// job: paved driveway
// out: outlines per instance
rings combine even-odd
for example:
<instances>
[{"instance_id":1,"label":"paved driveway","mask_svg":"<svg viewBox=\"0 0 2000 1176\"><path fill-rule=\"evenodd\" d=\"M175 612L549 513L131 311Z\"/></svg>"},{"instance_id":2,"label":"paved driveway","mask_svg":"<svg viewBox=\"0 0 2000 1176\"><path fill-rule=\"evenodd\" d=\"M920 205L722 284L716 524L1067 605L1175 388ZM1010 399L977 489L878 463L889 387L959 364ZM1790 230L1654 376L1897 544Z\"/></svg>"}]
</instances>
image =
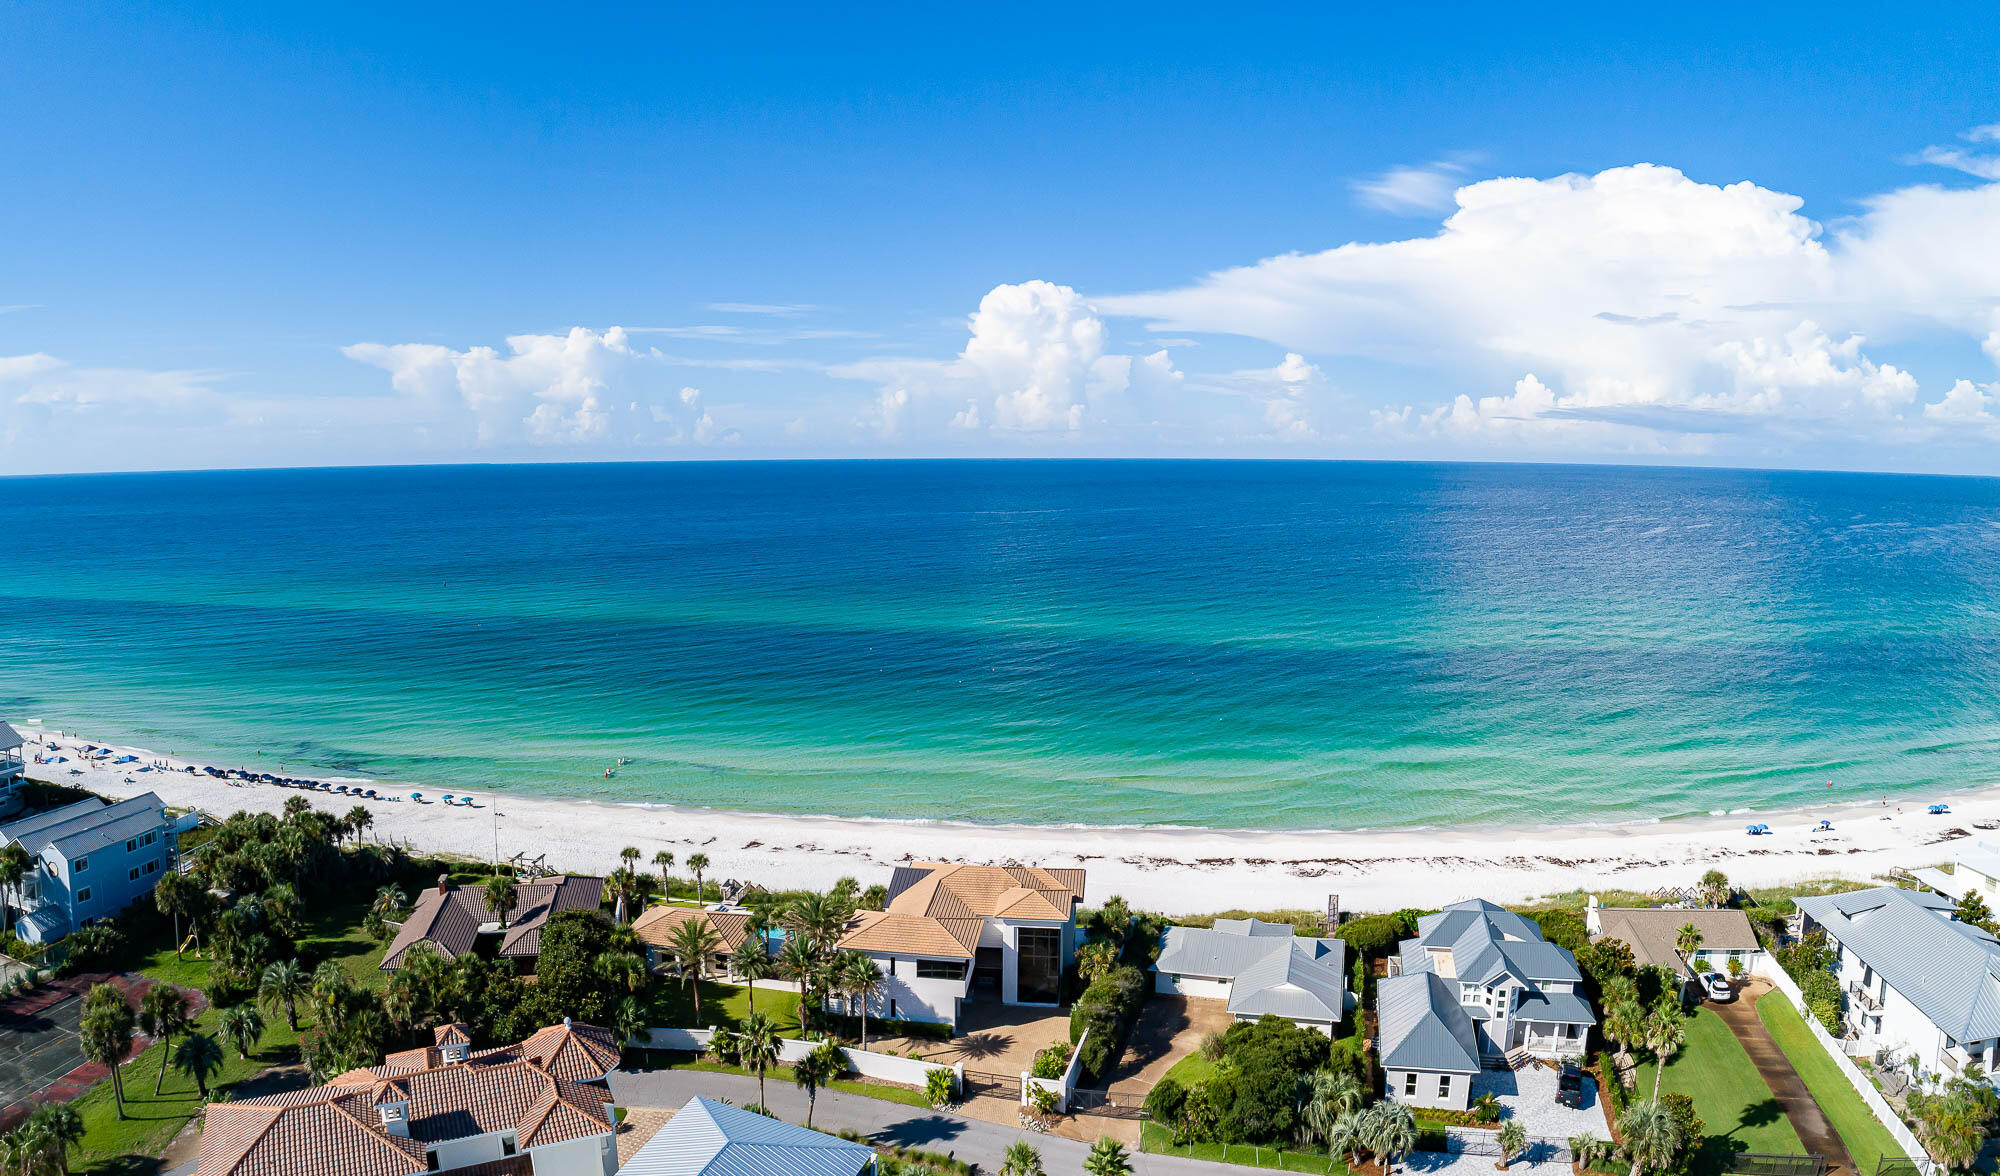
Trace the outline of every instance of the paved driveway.
<instances>
[{"instance_id":1,"label":"paved driveway","mask_svg":"<svg viewBox=\"0 0 2000 1176\"><path fill-rule=\"evenodd\" d=\"M891 1048L905 1055L945 1064L963 1063L968 1070L1014 1077L1031 1068L1034 1055L1056 1041L1069 1041L1069 1020L1067 1012L1046 1008L1003 1005L996 1001L968 1002L963 1008L956 1036L946 1040L898 1037L871 1040L871 1048Z\"/></svg>"},{"instance_id":2,"label":"paved driveway","mask_svg":"<svg viewBox=\"0 0 2000 1176\"><path fill-rule=\"evenodd\" d=\"M1225 1031L1234 1020L1222 999L1154 995L1146 1003L1128 1039L1127 1050L1107 1085L1115 1092L1142 1095L1150 1090L1178 1060L1195 1051L1209 1033Z\"/></svg>"},{"instance_id":3,"label":"paved driveway","mask_svg":"<svg viewBox=\"0 0 2000 1176\"><path fill-rule=\"evenodd\" d=\"M1528 1065L1514 1071L1485 1070L1474 1076L1472 1092L1474 1098L1487 1094L1495 1095L1502 1108L1502 1118L1519 1121L1529 1135L1565 1139L1573 1135L1589 1134L1601 1139L1609 1138L1609 1129L1594 1078L1586 1074L1582 1108L1570 1108L1557 1103L1558 1070L1537 1065Z\"/></svg>"},{"instance_id":4,"label":"paved driveway","mask_svg":"<svg viewBox=\"0 0 2000 1176\"><path fill-rule=\"evenodd\" d=\"M1758 976L1738 983L1738 997L1733 1001L1705 1004L1734 1032L1808 1151L1821 1155L1837 1171L1852 1174L1855 1166L1843 1143L1781 1049L1771 1037L1755 1009L1756 1001L1772 994L1772 985ZM1781 993L1773 999L1787 999Z\"/></svg>"}]
</instances>

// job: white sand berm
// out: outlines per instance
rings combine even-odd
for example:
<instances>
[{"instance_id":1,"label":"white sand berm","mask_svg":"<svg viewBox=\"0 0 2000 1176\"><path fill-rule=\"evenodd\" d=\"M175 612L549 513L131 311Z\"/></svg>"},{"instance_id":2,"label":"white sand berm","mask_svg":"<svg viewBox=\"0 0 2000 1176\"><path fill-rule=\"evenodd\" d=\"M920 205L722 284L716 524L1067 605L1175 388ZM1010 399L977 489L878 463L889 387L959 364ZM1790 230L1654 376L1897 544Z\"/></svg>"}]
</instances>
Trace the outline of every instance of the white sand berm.
<instances>
[{"instance_id":1,"label":"white sand berm","mask_svg":"<svg viewBox=\"0 0 2000 1176\"><path fill-rule=\"evenodd\" d=\"M776 887L825 887L843 875L883 883L895 864L929 860L1086 867L1089 902L1120 893L1137 907L1173 914L1322 907L1331 892L1347 911L1439 905L1471 896L1511 902L1572 890L1610 888L1645 892L1690 885L1712 865L1741 885L1774 885L1827 877L1862 879L1952 859L1953 841L2000 827L2000 789L1785 812L1567 828L1287 831L1085 826L1029 826L797 816L483 793L472 808L408 800L411 790L438 797L429 786L363 781L400 799L372 802L170 771L87 762L77 753L86 740L50 725L18 723L25 736L50 741L67 762L31 767L30 774L117 797L155 791L171 806L198 808L220 817L238 810L278 812L290 796L309 795L316 806L340 813L361 802L375 815L370 837L484 860L494 855L496 802L499 855L545 854L550 866L598 873L617 867L622 846L637 846L649 864L656 850L708 854L707 879L741 878ZM140 749L117 748L146 762L188 763ZM1930 801L1950 802L1950 816L1928 815ZM1767 822L1770 835L1749 837L1743 827ZM292 767L290 774L355 784ZM1816 831L1821 818L1833 822L1832 832Z\"/></svg>"}]
</instances>

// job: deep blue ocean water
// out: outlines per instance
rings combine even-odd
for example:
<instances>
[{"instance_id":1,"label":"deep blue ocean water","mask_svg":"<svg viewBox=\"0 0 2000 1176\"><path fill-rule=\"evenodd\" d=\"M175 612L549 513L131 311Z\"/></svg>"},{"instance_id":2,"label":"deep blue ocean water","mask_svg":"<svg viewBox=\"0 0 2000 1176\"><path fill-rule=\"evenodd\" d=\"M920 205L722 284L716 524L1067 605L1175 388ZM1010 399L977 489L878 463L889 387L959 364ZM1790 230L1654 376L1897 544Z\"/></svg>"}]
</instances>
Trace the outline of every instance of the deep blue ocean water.
<instances>
[{"instance_id":1,"label":"deep blue ocean water","mask_svg":"<svg viewBox=\"0 0 2000 1176\"><path fill-rule=\"evenodd\" d=\"M1598 821L1792 803L1937 790L2000 781L2000 480L1572 467L1328 463L1029 461L563 465L0 478L0 527L12 553L0 582L0 717L49 719L96 736L228 762L441 785L778 811L1005 821L1304 827Z\"/></svg>"}]
</instances>

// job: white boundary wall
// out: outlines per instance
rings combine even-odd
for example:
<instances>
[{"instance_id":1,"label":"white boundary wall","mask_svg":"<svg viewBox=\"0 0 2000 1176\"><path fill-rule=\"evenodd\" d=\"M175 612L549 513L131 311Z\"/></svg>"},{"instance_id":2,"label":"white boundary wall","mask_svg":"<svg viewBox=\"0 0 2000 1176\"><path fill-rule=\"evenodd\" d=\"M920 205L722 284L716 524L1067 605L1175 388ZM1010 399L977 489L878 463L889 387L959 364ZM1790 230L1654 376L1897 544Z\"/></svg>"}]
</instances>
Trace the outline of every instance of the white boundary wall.
<instances>
[{"instance_id":1,"label":"white boundary wall","mask_svg":"<svg viewBox=\"0 0 2000 1176\"><path fill-rule=\"evenodd\" d=\"M963 1065L947 1065L843 1046L851 1071L863 1077L923 1089L931 1071L944 1070L954 1074L954 1091L963 1089ZM702 1053L707 1050L715 1031L710 1029L651 1028L627 1043L635 1048ZM788 1064L801 1059L820 1043L780 1037L780 1062Z\"/></svg>"},{"instance_id":2,"label":"white boundary wall","mask_svg":"<svg viewBox=\"0 0 2000 1176\"><path fill-rule=\"evenodd\" d=\"M1927 1174L1935 1170L1926 1150L1865 1074L1847 1056L1841 1046L1806 1008L1802 993L1798 986L1769 953L1759 952L1750 971L1768 980L1785 995L1824 1052L1828 1054L1871 1111L1911 1159Z\"/></svg>"},{"instance_id":3,"label":"white boundary wall","mask_svg":"<svg viewBox=\"0 0 2000 1176\"><path fill-rule=\"evenodd\" d=\"M1090 1030L1086 1030L1082 1038L1076 1043L1062 1077L1055 1080L1036 1078L1028 1070L1021 1073L1021 1088L1020 1105L1028 1106L1028 1091L1032 1086L1048 1090L1056 1096L1056 1109L1059 1113L1068 1112L1070 1099L1077 1086L1081 1074L1080 1059L1083 1045L1088 1039Z\"/></svg>"}]
</instances>

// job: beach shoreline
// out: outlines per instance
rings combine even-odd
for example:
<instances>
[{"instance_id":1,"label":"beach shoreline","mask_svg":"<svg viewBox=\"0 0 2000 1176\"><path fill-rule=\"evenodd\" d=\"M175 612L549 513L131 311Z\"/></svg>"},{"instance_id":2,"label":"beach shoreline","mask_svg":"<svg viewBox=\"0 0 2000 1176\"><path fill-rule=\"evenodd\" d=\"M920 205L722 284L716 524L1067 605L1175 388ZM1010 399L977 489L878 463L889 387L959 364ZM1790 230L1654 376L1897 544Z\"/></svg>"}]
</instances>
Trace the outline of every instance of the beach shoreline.
<instances>
[{"instance_id":1,"label":"beach shoreline","mask_svg":"<svg viewBox=\"0 0 2000 1176\"><path fill-rule=\"evenodd\" d=\"M219 818L238 810L280 812L286 799L299 794L336 813L361 803L374 815L371 838L484 860L497 856L544 855L549 866L574 871L609 871L626 844L640 848L643 862L665 848L682 863L694 851L709 855L708 881L736 878L769 886L823 888L845 875L870 885L908 861L938 860L1081 867L1089 871L1088 903L1121 893L1135 906L1176 916L1232 909L1322 909L1333 893L1346 911L1430 907L1473 896L1514 903L1568 891L1611 888L1644 892L1693 885L1703 870L1720 868L1739 886L1766 886L1833 877L1861 880L1950 860L1953 841L2000 828L2000 788L1971 789L1919 801L1843 802L1792 810L1555 827L1316 830L1211 829L1183 826L992 825L946 820L809 816L717 810L661 803L482 792L471 807L436 803L428 787L331 776L312 778L374 788L392 798L374 801L185 772L206 764L76 735L57 723L18 722L30 760L53 749L65 762L29 766L29 776L119 797L154 791L170 806L198 808ZM85 743L137 757L138 763L90 762L78 754ZM1953 806L1946 817L1924 811L1933 798ZM1748 823L1769 824L1771 833L1754 838L1743 831ZM174 770L139 770L159 761Z\"/></svg>"}]
</instances>

